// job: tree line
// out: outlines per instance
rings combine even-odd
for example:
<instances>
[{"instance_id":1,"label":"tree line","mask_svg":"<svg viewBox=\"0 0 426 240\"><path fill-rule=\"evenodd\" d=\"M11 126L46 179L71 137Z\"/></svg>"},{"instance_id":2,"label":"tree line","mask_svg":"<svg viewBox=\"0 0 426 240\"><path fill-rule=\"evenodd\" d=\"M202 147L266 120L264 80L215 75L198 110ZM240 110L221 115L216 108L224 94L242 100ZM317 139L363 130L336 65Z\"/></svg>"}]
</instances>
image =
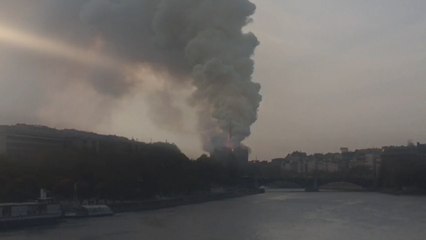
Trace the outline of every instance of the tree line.
<instances>
[{"instance_id":1,"label":"tree line","mask_svg":"<svg viewBox=\"0 0 426 240\"><path fill-rule=\"evenodd\" d=\"M47 189L56 198L65 200L72 199L77 195L79 199L99 199L118 200L141 199L151 198L157 196L172 196L210 191L213 186L233 186L236 182L236 176L230 174L230 169L218 161L204 155L196 160L191 160L180 151L174 144L162 143L154 143L152 144L145 144L141 150L136 152L120 152L98 153L91 151L85 151L67 150L58 152L52 151L38 152L28 159L18 161L4 156L0 156L0 202L23 201L36 198L41 188Z\"/></svg>"}]
</instances>

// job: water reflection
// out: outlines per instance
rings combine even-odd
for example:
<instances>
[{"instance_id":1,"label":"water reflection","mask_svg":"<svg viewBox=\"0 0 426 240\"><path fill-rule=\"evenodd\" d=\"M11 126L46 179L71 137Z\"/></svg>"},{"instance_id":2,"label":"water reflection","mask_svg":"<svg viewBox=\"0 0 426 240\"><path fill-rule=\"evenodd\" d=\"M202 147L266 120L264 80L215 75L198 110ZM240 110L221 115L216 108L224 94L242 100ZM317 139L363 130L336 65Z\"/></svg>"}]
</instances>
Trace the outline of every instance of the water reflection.
<instances>
[{"instance_id":1,"label":"water reflection","mask_svg":"<svg viewBox=\"0 0 426 240\"><path fill-rule=\"evenodd\" d=\"M426 219L426 208L423 197L401 197L371 193L331 193L275 192L270 192L266 194L242 198L147 212L119 214L112 217L75 220L68 220L54 226L0 233L0 238L7 240L30 239L80 239L84 240L103 239L140 239L167 240L172 239L205 240L242 240L323 239L419 239L423 240L426 233L424 226Z\"/></svg>"}]
</instances>

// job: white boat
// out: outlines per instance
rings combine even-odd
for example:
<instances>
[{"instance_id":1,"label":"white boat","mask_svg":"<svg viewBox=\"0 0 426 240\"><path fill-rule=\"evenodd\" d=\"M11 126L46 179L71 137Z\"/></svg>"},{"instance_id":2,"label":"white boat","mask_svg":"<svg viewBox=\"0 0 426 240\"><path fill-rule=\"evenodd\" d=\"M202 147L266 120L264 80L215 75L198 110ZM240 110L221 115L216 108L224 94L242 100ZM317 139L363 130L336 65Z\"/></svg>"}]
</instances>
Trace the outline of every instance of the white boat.
<instances>
[{"instance_id":1,"label":"white boat","mask_svg":"<svg viewBox=\"0 0 426 240\"><path fill-rule=\"evenodd\" d=\"M8 203L0 204L0 228L5 229L15 227L30 225L36 225L54 222L62 216L61 204L47 201L37 201L35 202L13 203Z\"/></svg>"},{"instance_id":2,"label":"white boat","mask_svg":"<svg viewBox=\"0 0 426 240\"><path fill-rule=\"evenodd\" d=\"M62 217L62 209L60 204L52 199L53 198L48 198L46 192L42 189L40 192L40 199L36 201L31 202L13 203L0 203L0 229L6 229L14 227L24 226L31 225L36 225L54 222Z\"/></svg>"}]
</instances>

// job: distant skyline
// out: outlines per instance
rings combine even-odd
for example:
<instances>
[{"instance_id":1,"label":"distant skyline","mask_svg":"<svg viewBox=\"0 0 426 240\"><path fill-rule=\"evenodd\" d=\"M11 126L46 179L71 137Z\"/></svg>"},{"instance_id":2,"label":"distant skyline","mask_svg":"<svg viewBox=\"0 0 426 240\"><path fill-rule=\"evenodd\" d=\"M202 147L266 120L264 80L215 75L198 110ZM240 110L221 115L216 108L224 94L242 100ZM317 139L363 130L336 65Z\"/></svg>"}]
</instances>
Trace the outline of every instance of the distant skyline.
<instances>
[{"instance_id":1,"label":"distant skyline","mask_svg":"<svg viewBox=\"0 0 426 240\"><path fill-rule=\"evenodd\" d=\"M292 150L301 150L309 152L336 152L341 147L358 148L379 147L387 145L405 145L408 140L426 142L426 114L424 110L426 87L426 47L426 17L423 13L426 8L426 1L400 1L396 0L364 1L340 1L336 0L316 1L256 1L258 9L253 28L260 37L262 44L257 51L256 60L256 78L261 80L265 97L260 113L260 118L255 126L253 136L248 142L260 156L283 155ZM277 153L268 153L265 148L274 149Z\"/></svg>"},{"instance_id":2,"label":"distant skyline","mask_svg":"<svg viewBox=\"0 0 426 240\"><path fill-rule=\"evenodd\" d=\"M426 143L426 79L426 2L419 0L406 1L394 0L352 0L348 1L330 0L319 1L311 0L255 0L257 11L247 29L254 32L261 42L254 57L256 63L254 80L262 84L262 101L258 121L253 125L251 137L244 142L252 149L251 158L268 159L284 156L295 150L311 153L320 152L338 152L341 146L351 149L377 147L389 145L405 145L409 141ZM138 74L145 76L143 81L129 84L129 93L115 97L128 89L118 89L110 95L102 95L83 80L92 78L79 65L58 59L58 53L54 56L41 56L28 47L24 49L1 41L2 26L12 27L29 34L68 43L80 50L88 44L65 33L56 35L46 30L44 14L52 0L41 0L38 4L28 1L5 0L0 5L0 124L13 124L18 122L46 125L59 128L74 128L108 134L115 134L146 141L167 141L176 143L185 153L194 158L202 154L199 138L195 128L196 115L186 101L191 88L185 87L177 88L164 82L162 74L150 69L141 70ZM175 104L183 109L184 121L172 127L156 124L152 111L147 102L154 100L159 88L166 89ZM103 43L97 40L90 44L91 50L96 53ZM60 67L52 67L51 58L61 63Z\"/></svg>"}]
</instances>

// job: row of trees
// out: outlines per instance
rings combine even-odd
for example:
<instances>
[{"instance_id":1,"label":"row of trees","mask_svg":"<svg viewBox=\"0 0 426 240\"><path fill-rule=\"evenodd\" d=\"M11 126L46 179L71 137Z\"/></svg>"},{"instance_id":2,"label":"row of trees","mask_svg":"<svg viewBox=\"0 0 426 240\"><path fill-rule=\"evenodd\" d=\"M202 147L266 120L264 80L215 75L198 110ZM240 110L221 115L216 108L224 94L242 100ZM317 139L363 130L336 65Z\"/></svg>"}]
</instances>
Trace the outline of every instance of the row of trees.
<instances>
[{"instance_id":1,"label":"row of trees","mask_svg":"<svg viewBox=\"0 0 426 240\"><path fill-rule=\"evenodd\" d=\"M98 199L121 200L150 198L159 195L173 196L198 192L209 191L212 186L226 186L234 184L236 180L232 176L226 166L204 155L196 161L188 159L174 144L157 143L153 144L147 144L139 152L119 153L110 153L106 154L71 150L56 152L40 152L34 155L29 159L17 161L0 156L0 201L24 201L35 198L38 194L40 187L48 190L56 197L62 199L74 199L77 192L79 199Z\"/></svg>"},{"instance_id":2,"label":"row of trees","mask_svg":"<svg viewBox=\"0 0 426 240\"><path fill-rule=\"evenodd\" d=\"M234 186L241 183L244 175L248 179L258 179L261 184L279 181L286 183L294 183L301 186L309 184L314 177L321 184L337 181L349 181L368 188L376 187L401 189L407 186L413 186L426 190L426 154L415 149L408 152L399 150L385 153L382 157L382 164L378 178L372 170L364 166L358 166L335 172L326 172L316 171L308 175L286 172L278 165L268 162L252 162L242 171L231 164L228 165L204 155L195 161L188 159L174 144L161 143L141 144L137 151L111 151L99 152L87 150L65 149L58 151L41 151L30 154L28 158L17 159L0 156L0 202L17 201L24 201L37 198L40 188L48 189L58 199L74 199L77 192L79 199L100 199L119 200L142 199L151 198L158 195L165 196L184 195L199 192L208 192L213 186Z\"/></svg>"}]
</instances>

